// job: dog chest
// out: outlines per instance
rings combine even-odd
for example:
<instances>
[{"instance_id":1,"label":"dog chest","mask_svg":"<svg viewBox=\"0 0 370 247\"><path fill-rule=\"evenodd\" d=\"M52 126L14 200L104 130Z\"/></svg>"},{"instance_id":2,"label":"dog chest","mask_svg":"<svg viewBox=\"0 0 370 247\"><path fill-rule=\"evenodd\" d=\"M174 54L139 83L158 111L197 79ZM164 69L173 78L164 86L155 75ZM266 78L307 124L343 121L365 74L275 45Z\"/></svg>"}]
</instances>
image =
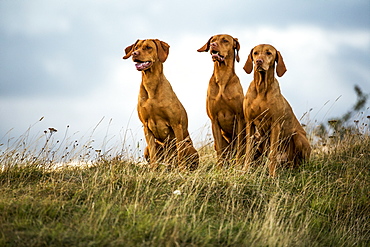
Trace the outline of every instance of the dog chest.
<instances>
[{"instance_id":1,"label":"dog chest","mask_svg":"<svg viewBox=\"0 0 370 247\"><path fill-rule=\"evenodd\" d=\"M138 111L140 116L141 114L143 118L146 119L153 117L159 118L170 119L174 119L179 118L182 114L183 108L179 102L170 98L169 98L162 100L147 98L145 99L139 99L138 106Z\"/></svg>"},{"instance_id":2,"label":"dog chest","mask_svg":"<svg viewBox=\"0 0 370 247\"><path fill-rule=\"evenodd\" d=\"M233 133L233 129L235 128L235 124L236 116L232 111L224 110L222 110L218 112L216 116L216 120L221 128L223 130L228 133Z\"/></svg>"},{"instance_id":3,"label":"dog chest","mask_svg":"<svg viewBox=\"0 0 370 247\"><path fill-rule=\"evenodd\" d=\"M152 99L147 99L145 100L139 101L138 106L138 111L140 119L145 126L146 124L157 140L158 139L161 142L168 138L172 139L174 135L171 126L170 119L177 119L179 114L175 115L172 108L164 102L160 102L156 100Z\"/></svg>"},{"instance_id":4,"label":"dog chest","mask_svg":"<svg viewBox=\"0 0 370 247\"><path fill-rule=\"evenodd\" d=\"M167 139L171 139L174 138L174 134L172 129L169 125L168 122L163 119L159 118L150 118L147 123L148 123L149 130L153 133L154 137L161 142L163 142Z\"/></svg>"},{"instance_id":5,"label":"dog chest","mask_svg":"<svg viewBox=\"0 0 370 247\"><path fill-rule=\"evenodd\" d=\"M269 107L264 100L252 99L247 99L245 102L244 110L246 119L251 120L267 118L265 117L267 116L269 111Z\"/></svg>"}]
</instances>

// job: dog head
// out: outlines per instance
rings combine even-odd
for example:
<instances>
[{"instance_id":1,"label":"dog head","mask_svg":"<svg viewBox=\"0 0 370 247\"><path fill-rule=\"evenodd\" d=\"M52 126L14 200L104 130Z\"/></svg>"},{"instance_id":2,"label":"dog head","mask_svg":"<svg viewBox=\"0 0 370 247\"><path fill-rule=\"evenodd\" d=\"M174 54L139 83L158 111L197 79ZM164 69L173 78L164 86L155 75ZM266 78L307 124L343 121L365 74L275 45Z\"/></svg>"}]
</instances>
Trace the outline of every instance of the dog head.
<instances>
[{"instance_id":1,"label":"dog head","mask_svg":"<svg viewBox=\"0 0 370 247\"><path fill-rule=\"evenodd\" d=\"M249 74L253 71L253 65L256 72L266 72L271 69L274 69L276 61L276 72L279 77L283 76L283 75L287 70L284 63L283 59L279 51L276 50L273 46L265 44L261 44L253 48L250 53L243 69Z\"/></svg>"},{"instance_id":2,"label":"dog head","mask_svg":"<svg viewBox=\"0 0 370 247\"><path fill-rule=\"evenodd\" d=\"M138 40L132 45L128 46L125 50L126 55L122 59L126 59L132 56L132 58L135 63L136 69L140 71L145 71L152 67L154 63L159 62L164 63L168 57L169 51L169 45L166 43L157 39L147 39L145 40Z\"/></svg>"},{"instance_id":3,"label":"dog head","mask_svg":"<svg viewBox=\"0 0 370 247\"><path fill-rule=\"evenodd\" d=\"M201 48L196 51L201 52L205 52L210 51L212 58L213 61L224 62L226 58L231 57L235 57L236 61L239 62L239 57L238 52L240 48L240 45L237 38L233 38L232 36L224 34L220 35L216 35L211 37L205 45ZM235 56L235 51L236 51L236 55Z\"/></svg>"}]
</instances>

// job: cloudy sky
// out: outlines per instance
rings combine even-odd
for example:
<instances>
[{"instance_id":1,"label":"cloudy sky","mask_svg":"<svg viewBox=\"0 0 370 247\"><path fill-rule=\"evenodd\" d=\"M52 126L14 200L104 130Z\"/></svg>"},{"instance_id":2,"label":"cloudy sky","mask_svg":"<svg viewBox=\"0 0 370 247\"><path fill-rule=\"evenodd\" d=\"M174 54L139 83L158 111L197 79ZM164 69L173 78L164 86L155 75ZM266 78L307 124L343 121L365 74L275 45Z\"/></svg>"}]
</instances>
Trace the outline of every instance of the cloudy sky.
<instances>
[{"instance_id":1,"label":"cloudy sky","mask_svg":"<svg viewBox=\"0 0 370 247\"><path fill-rule=\"evenodd\" d=\"M58 130L56 138L63 138L66 132L71 138L94 137L96 148L107 144L119 146L123 143L139 142L142 137L142 126L137 117L136 106L141 75L135 68L131 60L122 60L123 49L139 39L157 38L170 44L170 54L164 66L164 72L188 112L190 134L197 144L206 142L210 124L205 111L206 88L213 69L211 55L196 52L214 34L227 33L239 39L241 46L240 55L241 61L236 66L236 71L246 92L252 77L244 72L242 68L251 49L262 42L272 44L281 52L288 70L279 80L282 92L293 108L298 118L311 109L309 116L301 121L308 123L320 122L345 113L356 102L356 96L353 89L356 83L366 93L370 93L370 0L313 0L309 1L291 0L280 1L218 0L207 1L193 0L182 1L174 0L144 1L84 1L0 0L0 143L6 143L9 139L21 136L32 126L29 135L38 137L50 126Z\"/></svg>"}]
</instances>

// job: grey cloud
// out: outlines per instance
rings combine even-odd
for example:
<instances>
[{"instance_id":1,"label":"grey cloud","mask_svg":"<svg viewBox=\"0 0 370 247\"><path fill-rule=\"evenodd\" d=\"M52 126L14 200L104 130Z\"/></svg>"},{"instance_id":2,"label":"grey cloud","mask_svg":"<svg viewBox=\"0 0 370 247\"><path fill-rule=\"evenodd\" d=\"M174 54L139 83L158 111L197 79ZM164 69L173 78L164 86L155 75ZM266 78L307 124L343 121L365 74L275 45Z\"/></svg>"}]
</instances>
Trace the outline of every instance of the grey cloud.
<instances>
[{"instance_id":1,"label":"grey cloud","mask_svg":"<svg viewBox=\"0 0 370 247\"><path fill-rule=\"evenodd\" d=\"M370 6L370 2L365 0L359 1L348 1L344 0L334 1L323 1L319 0L307 1L298 1L294 0L280 1L269 1L264 0L260 1L242 1L240 5L234 6L233 11L235 13L234 17L240 21L241 25L259 25L282 26L286 26L300 24L306 24L317 25L326 28L330 28L343 29L351 27L368 29L370 22L369 16Z\"/></svg>"},{"instance_id":2,"label":"grey cloud","mask_svg":"<svg viewBox=\"0 0 370 247\"><path fill-rule=\"evenodd\" d=\"M4 96L19 95L37 95L48 94L55 95L59 94L68 95L78 94L88 91L97 84L102 83L106 66L102 59L110 55L112 60L119 59L119 52L121 52L118 41L113 43L98 37L90 30L81 30L77 30L68 35L64 34L60 35L45 35L33 37L20 35L8 37L2 34L0 44L4 47L0 61L1 68L0 79L0 95ZM55 74L48 70L47 66L54 66L63 65L63 61L69 69L54 68L60 72ZM54 59L57 63L55 65L51 64Z\"/></svg>"},{"instance_id":3,"label":"grey cloud","mask_svg":"<svg viewBox=\"0 0 370 247\"><path fill-rule=\"evenodd\" d=\"M91 98L100 96L94 90L105 84L112 65L123 63L122 59L123 49L139 38L159 38L169 42L172 48L185 35L200 35L205 37L204 42L211 35L229 30L257 30L261 27L275 28L281 30L287 27L305 25L317 27L323 30L369 30L370 22L369 18L370 2L366 0L344 1L321 0L305 1L287 0L274 2L265 0L257 1L233 0L226 3L220 0L212 1L180 1L167 0L151 2L125 1L103 1L95 4L90 1L0 1L0 53L0 95L3 102L17 102L17 99L28 98L21 102L31 102L35 97L42 101L42 96L46 95L53 98L60 98L61 104L68 105L69 98L74 98L73 105L58 108L58 118L52 120L58 122L61 116L69 120L68 109L77 105L89 108L83 100L79 101L79 96L85 95L84 100L89 99L89 104L95 100L89 98L88 93L92 94ZM344 83L361 85L364 91L369 92L369 74L356 73L352 71L367 71L370 63L369 49L365 50L355 47L343 46L340 52L331 56L332 65L340 69L333 69L341 79L337 86ZM22 123L27 125L34 121L32 110L24 110L21 105L15 108L3 105L0 113L4 119L17 109L20 114L14 124ZM121 104L114 113L120 116L136 107L133 101L133 107L128 110ZM249 47L242 45L241 57L245 62ZM74 109L76 115L85 118L85 111ZM43 108L34 118L38 119L40 114L51 114ZM22 118L22 111L28 111L28 118ZM195 51L204 43L200 43L198 47L194 47L194 57L198 54ZM1 123L0 129L9 129L4 127L6 123ZM136 89L131 92L122 92L133 94L137 93ZM106 114L107 110L103 109L100 114ZM53 100L52 104L57 104L59 100ZM326 82L321 82L313 82L320 85ZM296 102L303 102L301 97ZM44 99L46 105L50 100ZM116 102L108 102L115 106ZM239 37L237 33L230 33ZM127 84L132 82L121 81ZM66 112L61 111L66 108Z\"/></svg>"},{"instance_id":4,"label":"grey cloud","mask_svg":"<svg viewBox=\"0 0 370 247\"><path fill-rule=\"evenodd\" d=\"M368 68L370 67L370 57L368 52L358 48L354 47L345 46L341 46L339 53L335 54L332 58L333 64L332 66L336 67L338 73L342 80L348 84L353 85L359 85L365 93L370 93L370 72ZM352 73L348 73L349 70Z\"/></svg>"},{"instance_id":5,"label":"grey cloud","mask_svg":"<svg viewBox=\"0 0 370 247\"><path fill-rule=\"evenodd\" d=\"M212 34L217 33L227 27L240 27L249 28L253 26L265 26L282 27L294 25L316 25L325 28L346 29L350 28L363 29L368 29L370 22L369 16L370 6L370 2L365 0L353 1L340 0L338 1L324 1L320 0L306 1L287 0L285 1L269 1L265 0L257 1L244 1L231 1L226 4L222 1L200 1L191 3L184 1L165 1L167 5L166 8L157 7L157 11L150 12L148 17L150 30L154 28L157 32L162 33L170 32L175 33L181 32L208 33ZM140 18L137 23L140 24Z\"/></svg>"}]
</instances>

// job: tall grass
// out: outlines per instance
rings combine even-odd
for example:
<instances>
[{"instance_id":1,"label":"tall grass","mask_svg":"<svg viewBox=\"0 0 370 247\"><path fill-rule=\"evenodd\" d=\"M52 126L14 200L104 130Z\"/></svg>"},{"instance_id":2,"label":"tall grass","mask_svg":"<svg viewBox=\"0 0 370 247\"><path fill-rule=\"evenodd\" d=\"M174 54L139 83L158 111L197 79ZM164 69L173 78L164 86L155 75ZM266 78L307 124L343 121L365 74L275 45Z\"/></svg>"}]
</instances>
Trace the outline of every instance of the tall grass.
<instances>
[{"instance_id":1,"label":"tall grass","mask_svg":"<svg viewBox=\"0 0 370 247\"><path fill-rule=\"evenodd\" d=\"M241 166L236 165L217 170L213 148L209 143L200 149L201 162L199 168L193 172L166 169L163 165L152 171L147 165L121 155L106 155L91 149L90 145L81 145L81 149L74 151L73 156L83 160L86 153L91 153L89 166L71 166L54 169L52 165L56 160L53 154L52 130L48 130L41 151L34 151L22 142L3 151L0 156L0 246L368 246L370 242L370 135L349 135L332 145L328 152L316 151L309 162L295 170L281 169L277 178L269 178L266 166L254 167L247 172L242 171ZM73 149L74 141L65 141L70 148L63 151L59 159L69 161L63 155Z\"/></svg>"}]
</instances>

